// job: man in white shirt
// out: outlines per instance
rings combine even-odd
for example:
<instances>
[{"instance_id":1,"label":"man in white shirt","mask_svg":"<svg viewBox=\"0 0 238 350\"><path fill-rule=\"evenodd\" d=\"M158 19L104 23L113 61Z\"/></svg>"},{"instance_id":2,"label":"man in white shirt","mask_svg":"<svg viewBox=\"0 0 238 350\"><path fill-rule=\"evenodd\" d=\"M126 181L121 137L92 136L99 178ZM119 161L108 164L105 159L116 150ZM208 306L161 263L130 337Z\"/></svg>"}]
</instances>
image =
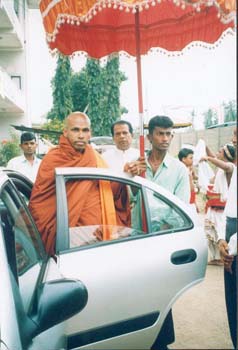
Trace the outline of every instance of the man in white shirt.
<instances>
[{"instance_id":1,"label":"man in white shirt","mask_svg":"<svg viewBox=\"0 0 238 350\"><path fill-rule=\"evenodd\" d=\"M226 218L226 225L225 230L221 229L219 233L218 242L220 253L222 258L224 262L224 273L225 295L229 327L234 349L237 349L237 280L237 252L231 250L235 240L237 249L237 241L235 238L235 234L237 237L237 161L233 170L231 181L229 186L226 205L224 210ZM235 147L237 146L237 129L235 128L232 141Z\"/></svg>"},{"instance_id":2,"label":"man in white shirt","mask_svg":"<svg viewBox=\"0 0 238 350\"><path fill-rule=\"evenodd\" d=\"M21 136L20 141L20 145L19 145L23 152L23 155L16 157L13 158L8 162L7 167L8 169L15 170L20 172L27 177L33 182L35 181L37 174L41 161L41 159L37 158L35 154L36 152L37 145L36 140L36 138L34 134L30 132L24 132Z\"/></svg>"},{"instance_id":3,"label":"man in white shirt","mask_svg":"<svg viewBox=\"0 0 238 350\"><path fill-rule=\"evenodd\" d=\"M114 142L116 147L107 151L101 154L102 156L107 163L110 168L116 171L122 172L126 163L130 163L138 160L140 156L139 150L132 147L131 146L133 138L133 129L131 124L128 121L120 120L113 123L111 127L111 131Z\"/></svg>"}]
</instances>

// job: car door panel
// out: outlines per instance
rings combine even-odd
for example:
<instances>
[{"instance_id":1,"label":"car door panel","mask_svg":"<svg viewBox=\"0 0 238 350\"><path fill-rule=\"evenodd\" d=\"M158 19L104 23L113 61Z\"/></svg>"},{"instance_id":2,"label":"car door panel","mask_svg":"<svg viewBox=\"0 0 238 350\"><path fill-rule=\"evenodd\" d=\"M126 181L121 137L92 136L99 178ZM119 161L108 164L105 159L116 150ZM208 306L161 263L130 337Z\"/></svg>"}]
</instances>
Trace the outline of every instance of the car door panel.
<instances>
[{"instance_id":1,"label":"car door panel","mask_svg":"<svg viewBox=\"0 0 238 350\"><path fill-rule=\"evenodd\" d=\"M128 320L132 320L137 318L154 314L161 315L153 323L137 331L132 330L129 338L130 328L125 338L124 332L115 335L116 339L112 338L101 340L97 344L93 344L93 348L105 348L109 349L113 346L124 348L148 348L157 335L168 310L183 290L200 281L204 276L205 264L201 267L201 262L204 258L204 248L200 243L199 232L195 230L187 232L165 235L149 236L125 242L118 242L95 248L60 254L59 261L59 268L64 276L82 280L88 290L89 296L88 304L82 312L69 321L68 334L77 334L79 329L83 332L92 330L92 335L98 327L109 327L116 324L121 327L124 323L126 328ZM170 261L175 252L182 251L194 246L201 247L196 253L197 257L194 261L176 265ZM89 341L94 338L88 337Z\"/></svg>"},{"instance_id":2,"label":"car door panel","mask_svg":"<svg viewBox=\"0 0 238 350\"><path fill-rule=\"evenodd\" d=\"M123 179L125 185L130 186L138 205L135 209L134 216L137 220L136 227L141 234L136 234L116 241L98 242L93 246L70 249L66 193L65 185L71 178L75 181L82 179L99 179L98 174L99 170L83 169L56 169L57 199L57 237L58 265L61 272L66 278L76 278L81 280L87 288L89 297L87 305L83 311L68 321L68 339L70 348L117 349L147 349L151 347L171 306L182 292L204 278L207 252L205 237L189 216L189 210L187 206L171 195L146 180L139 178L134 182L130 179ZM102 180L118 181L117 177L108 177L102 171ZM168 199L172 196L174 204ZM147 225L149 231L143 230ZM142 221L146 219L146 225Z\"/></svg>"}]
</instances>

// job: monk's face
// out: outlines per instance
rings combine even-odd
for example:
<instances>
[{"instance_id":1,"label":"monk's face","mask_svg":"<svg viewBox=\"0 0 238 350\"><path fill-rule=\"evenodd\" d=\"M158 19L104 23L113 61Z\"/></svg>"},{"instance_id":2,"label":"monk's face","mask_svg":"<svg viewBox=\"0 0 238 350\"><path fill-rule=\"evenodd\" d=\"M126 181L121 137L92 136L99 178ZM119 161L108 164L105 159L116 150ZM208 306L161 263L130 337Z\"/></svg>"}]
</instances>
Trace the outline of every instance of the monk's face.
<instances>
[{"instance_id":1,"label":"monk's face","mask_svg":"<svg viewBox=\"0 0 238 350\"><path fill-rule=\"evenodd\" d=\"M67 118L67 122L65 128L63 132L64 136L68 139L70 143L75 150L80 152L84 152L85 148L88 143L89 139L91 138L91 134L90 125L86 117L77 113L76 115L72 115Z\"/></svg>"}]
</instances>

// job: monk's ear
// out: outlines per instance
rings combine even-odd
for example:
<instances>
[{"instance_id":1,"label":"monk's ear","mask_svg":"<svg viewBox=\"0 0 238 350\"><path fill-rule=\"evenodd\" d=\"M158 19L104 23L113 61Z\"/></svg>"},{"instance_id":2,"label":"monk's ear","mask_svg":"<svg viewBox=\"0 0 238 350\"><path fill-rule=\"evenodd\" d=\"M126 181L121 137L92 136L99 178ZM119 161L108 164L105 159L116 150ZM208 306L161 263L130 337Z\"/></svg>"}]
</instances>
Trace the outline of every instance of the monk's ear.
<instances>
[{"instance_id":1,"label":"monk's ear","mask_svg":"<svg viewBox=\"0 0 238 350\"><path fill-rule=\"evenodd\" d=\"M66 138L67 136L67 129L63 129L63 134Z\"/></svg>"}]
</instances>

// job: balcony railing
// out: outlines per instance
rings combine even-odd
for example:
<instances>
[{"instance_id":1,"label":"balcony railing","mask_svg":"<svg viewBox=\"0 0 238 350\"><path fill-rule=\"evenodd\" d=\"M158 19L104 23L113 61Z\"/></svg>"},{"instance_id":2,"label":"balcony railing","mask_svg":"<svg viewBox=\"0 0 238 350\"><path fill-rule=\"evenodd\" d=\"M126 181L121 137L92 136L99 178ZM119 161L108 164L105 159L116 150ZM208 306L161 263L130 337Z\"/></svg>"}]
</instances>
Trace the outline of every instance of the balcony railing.
<instances>
[{"instance_id":1,"label":"balcony railing","mask_svg":"<svg viewBox=\"0 0 238 350\"><path fill-rule=\"evenodd\" d=\"M0 69L0 108L4 107L5 110L10 112L13 110L17 110L20 112L24 112L25 110L25 99L24 95L20 89L18 88L6 71L5 72L1 66Z\"/></svg>"},{"instance_id":2,"label":"balcony railing","mask_svg":"<svg viewBox=\"0 0 238 350\"><path fill-rule=\"evenodd\" d=\"M1 36L5 37L4 36L4 34L10 34L11 36L16 35L17 37L21 47L23 47L24 39L23 29L19 20L19 19L16 14L14 7L14 2L10 0L0 0L0 30L3 29ZM8 39L9 41L9 37L8 35Z\"/></svg>"}]
</instances>

